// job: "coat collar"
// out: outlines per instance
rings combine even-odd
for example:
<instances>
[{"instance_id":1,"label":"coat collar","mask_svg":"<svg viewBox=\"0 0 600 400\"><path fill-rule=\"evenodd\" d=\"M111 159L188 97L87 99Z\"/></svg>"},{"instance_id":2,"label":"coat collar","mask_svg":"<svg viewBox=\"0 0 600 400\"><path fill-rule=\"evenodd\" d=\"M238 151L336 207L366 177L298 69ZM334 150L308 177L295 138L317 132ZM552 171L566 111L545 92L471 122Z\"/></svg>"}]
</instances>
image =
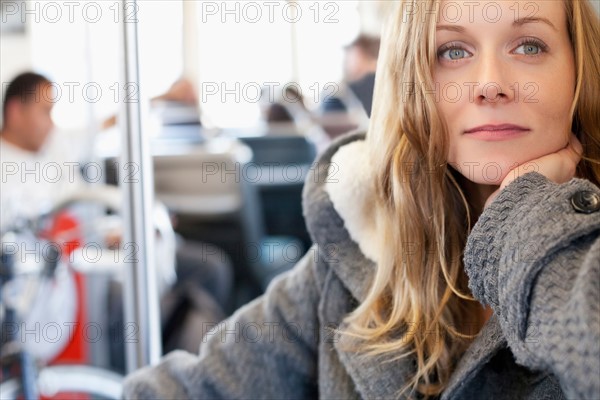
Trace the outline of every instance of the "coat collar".
<instances>
[{"instance_id":1,"label":"coat collar","mask_svg":"<svg viewBox=\"0 0 600 400\"><path fill-rule=\"evenodd\" d=\"M312 175L307 179L303 193L304 213L308 229L321 254L358 303L364 300L374 276L379 249L384 247L378 241L377 228L371 199L374 184L369 166L364 133L354 133L338 138L321 154ZM414 360L410 358L387 362L381 357L369 358L358 357L341 349L341 339L338 335L335 345L342 362L355 384L357 389L364 398L393 398L402 386L414 367ZM506 347L506 341L501 331L497 317L493 315L467 350L459 362L442 397L443 400L457 398L461 391L476 374L501 348ZM340 321L340 329L347 327Z\"/></svg>"},{"instance_id":2,"label":"coat collar","mask_svg":"<svg viewBox=\"0 0 600 400\"><path fill-rule=\"evenodd\" d=\"M496 353L501 349L507 347L507 342L503 334L496 314L493 314L483 327L480 333L474 340L464 354L452 375L445 390L442 394L441 399L446 400L460 398L460 393L463 388L469 385L470 381L474 378L478 371L482 369L485 364L489 362Z\"/></svg>"},{"instance_id":3,"label":"coat collar","mask_svg":"<svg viewBox=\"0 0 600 400\"><path fill-rule=\"evenodd\" d=\"M341 347L343 340L337 333L334 345L344 366L362 397L366 399L379 398L385 399L398 398L398 392L415 370L415 359L411 356L407 358L391 361L381 356L370 358L357 357L355 354L344 351ZM507 346L506 341L502 333L497 317L493 315L484 326L480 333L471 344L460 360L448 383L447 387L441 395L440 400L462 399L461 393L463 389L469 386L478 373L492 358L499 350ZM346 323L341 323L340 330L347 328ZM400 353L388 355L390 359L401 354Z\"/></svg>"},{"instance_id":4,"label":"coat collar","mask_svg":"<svg viewBox=\"0 0 600 400\"><path fill-rule=\"evenodd\" d=\"M365 133L357 133L343 136L334 141L320 156L317 162L316 167L308 177L303 190L303 210L308 230L314 243L316 243L321 254L357 301L361 301L365 298L374 274L376 266L375 262L364 255L357 243L351 236L345 225L352 218L346 215L346 222L337 211L326 189L326 185L339 189L343 194L346 182L339 180L337 174L349 177L352 165L339 165L331 160L336 152L345 145L353 142L360 141L364 143Z\"/></svg>"}]
</instances>

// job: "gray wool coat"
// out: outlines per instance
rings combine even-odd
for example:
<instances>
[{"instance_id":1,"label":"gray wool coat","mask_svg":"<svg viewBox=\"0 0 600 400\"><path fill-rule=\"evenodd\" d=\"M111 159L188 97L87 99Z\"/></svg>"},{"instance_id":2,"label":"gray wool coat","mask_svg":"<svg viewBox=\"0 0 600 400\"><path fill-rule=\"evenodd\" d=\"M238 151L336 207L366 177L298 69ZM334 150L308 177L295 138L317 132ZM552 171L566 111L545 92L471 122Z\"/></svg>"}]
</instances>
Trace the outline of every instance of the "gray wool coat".
<instances>
[{"instance_id":1,"label":"gray wool coat","mask_svg":"<svg viewBox=\"0 0 600 400\"><path fill-rule=\"evenodd\" d=\"M594 200L600 200L600 189L586 180L574 179L564 184L554 184L538 173L532 172L512 181L482 214L468 239L464 259L473 295L483 304L490 304L494 313L460 360L440 399L600 399L600 211L594 211ZM324 187L331 158L344 145L365 139L363 134L351 134L338 139L319 157L319 166L307 180L304 192L304 208L307 225L315 243L293 270L275 279L264 295L243 307L222 324L208 332L198 354L177 351L167 355L158 365L137 371L125 379L124 398L205 399L288 399L294 398L353 399L392 399L414 366L409 358L385 363L382 358L365 359L339 349L340 337L329 328L345 328L342 319L364 299L375 270L375 263L365 256L350 234Z\"/></svg>"}]
</instances>

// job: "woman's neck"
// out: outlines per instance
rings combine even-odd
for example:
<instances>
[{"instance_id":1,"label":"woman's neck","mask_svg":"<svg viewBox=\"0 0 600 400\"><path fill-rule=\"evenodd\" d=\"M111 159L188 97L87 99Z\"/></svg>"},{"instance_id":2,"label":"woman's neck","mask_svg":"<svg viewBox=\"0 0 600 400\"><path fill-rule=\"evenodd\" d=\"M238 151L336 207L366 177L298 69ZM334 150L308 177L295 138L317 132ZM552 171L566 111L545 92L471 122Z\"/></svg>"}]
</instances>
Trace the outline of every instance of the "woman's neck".
<instances>
[{"instance_id":1,"label":"woman's neck","mask_svg":"<svg viewBox=\"0 0 600 400\"><path fill-rule=\"evenodd\" d=\"M460 184L463 189L464 193L474 215L471 222L475 223L483 211L486 201L492 193L498 189L499 185L490 185L480 184L473 182L461 175L460 174L459 179Z\"/></svg>"},{"instance_id":2,"label":"woman's neck","mask_svg":"<svg viewBox=\"0 0 600 400\"><path fill-rule=\"evenodd\" d=\"M486 201L493 192L498 189L499 186L495 185L488 185L478 184L469 180L458 173L458 181L462 189L470 207L471 217L471 223L474 225L483 211ZM477 332L480 332L483 327L492 315L494 311L489 307L480 306L479 310L480 310L478 317L479 323L477 327Z\"/></svg>"}]
</instances>

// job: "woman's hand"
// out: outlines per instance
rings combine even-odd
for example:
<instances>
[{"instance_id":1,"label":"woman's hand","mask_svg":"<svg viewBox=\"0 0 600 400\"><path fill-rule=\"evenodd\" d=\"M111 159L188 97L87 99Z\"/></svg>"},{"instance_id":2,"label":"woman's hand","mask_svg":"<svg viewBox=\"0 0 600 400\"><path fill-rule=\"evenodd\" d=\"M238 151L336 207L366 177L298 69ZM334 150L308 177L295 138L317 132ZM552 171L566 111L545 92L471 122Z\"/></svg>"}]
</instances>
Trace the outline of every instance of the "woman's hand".
<instances>
[{"instance_id":1,"label":"woman's hand","mask_svg":"<svg viewBox=\"0 0 600 400\"><path fill-rule=\"evenodd\" d=\"M569 142L565 147L558 151L524 163L509 172L502 182L499 188L494 192L490 196L486 201L485 208L494 200L501 190L507 186L514 180L520 176L530 172L537 172L543 175L551 181L559 184L567 182L575 176L576 167L580 160L583 152L583 148L581 144L574 134L571 134Z\"/></svg>"}]
</instances>

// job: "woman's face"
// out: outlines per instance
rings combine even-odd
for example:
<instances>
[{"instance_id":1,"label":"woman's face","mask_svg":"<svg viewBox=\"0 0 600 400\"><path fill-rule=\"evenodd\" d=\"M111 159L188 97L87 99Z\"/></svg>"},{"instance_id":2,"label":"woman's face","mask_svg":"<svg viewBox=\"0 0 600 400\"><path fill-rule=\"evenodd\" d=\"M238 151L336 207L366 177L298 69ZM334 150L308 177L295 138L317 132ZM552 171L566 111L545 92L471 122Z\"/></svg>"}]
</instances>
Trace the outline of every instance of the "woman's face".
<instances>
[{"instance_id":1,"label":"woman's face","mask_svg":"<svg viewBox=\"0 0 600 400\"><path fill-rule=\"evenodd\" d=\"M440 113L447 123L449 137L449 149L448 162L468 179L478 184L499 185L510 170L517 165L557 151L566 145L571 128L570 109L574 97L575 83L575 68L573 51L570 43L563 1L456 1L442 0L436 31L437 58L434 71Z\"/></svg>"}]
</instances>

